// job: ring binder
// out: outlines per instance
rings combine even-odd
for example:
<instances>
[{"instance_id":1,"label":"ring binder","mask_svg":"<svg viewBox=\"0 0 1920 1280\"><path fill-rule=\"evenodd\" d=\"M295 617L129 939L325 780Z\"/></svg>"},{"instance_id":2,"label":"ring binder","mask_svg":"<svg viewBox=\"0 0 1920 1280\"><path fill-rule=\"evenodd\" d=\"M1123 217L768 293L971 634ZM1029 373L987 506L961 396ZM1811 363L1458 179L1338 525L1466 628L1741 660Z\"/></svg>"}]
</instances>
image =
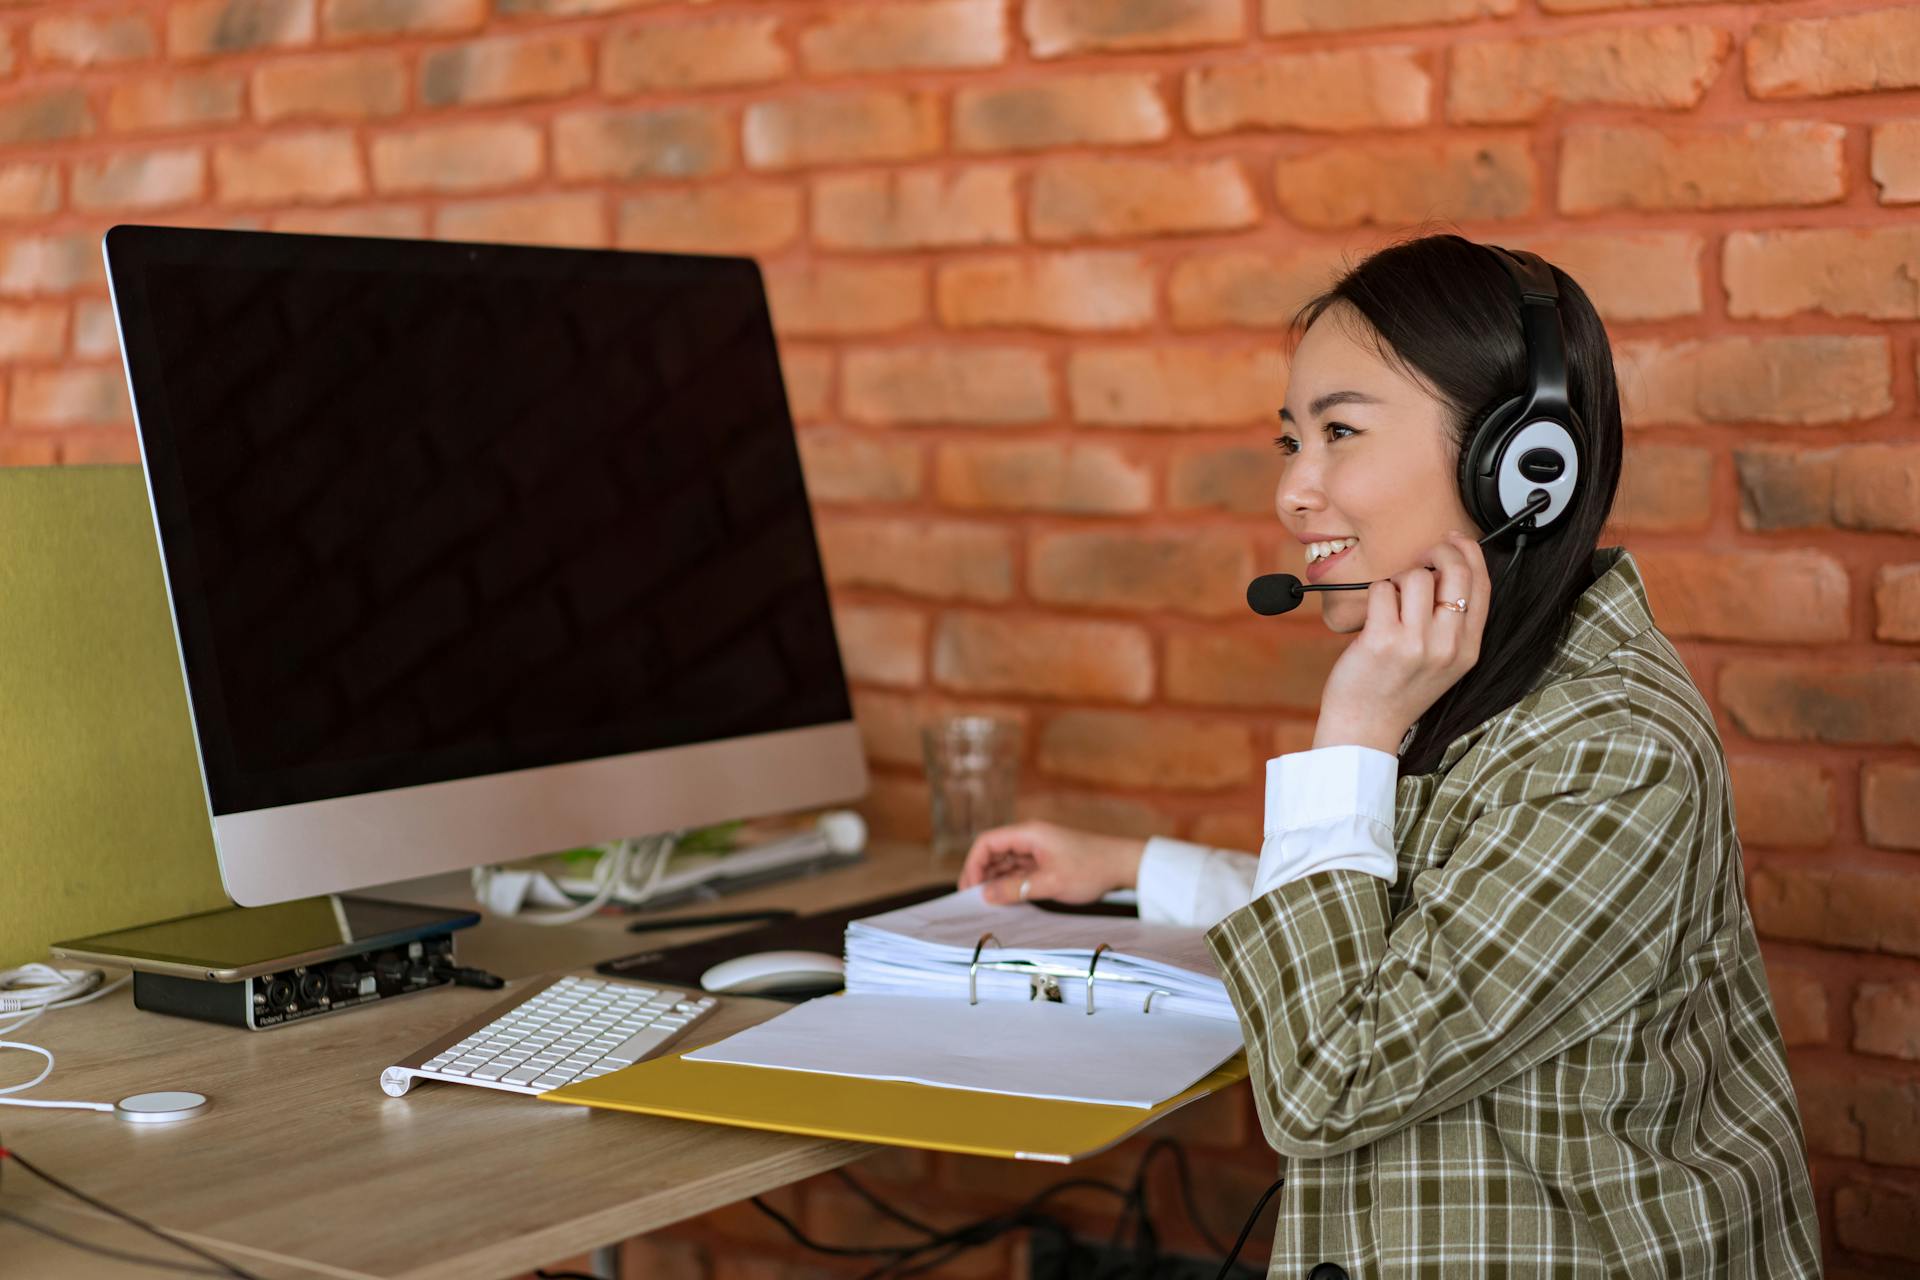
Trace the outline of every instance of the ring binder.
<instances>
[{"instance_id":1,"label":"ring binder","mask_svg":"<svg viewBox=\"0 0 1920 1280\"><path fill-rule=\"evenodd\" d=\"M1026 960L982 960L982 952L989 941L999 944L994 932L980 934L968 966L969 1005L978 1005L977 974L981 968L1027 974L1030 984L1029 1001L1042 998L1056 1003L1062 1000L1059 985L1061 979L1084 980L1086 988L1086 1014L1091 1017L1095 1011L1095 993L1096 971L1102 954L1114 949L1109 943L1100 943L1094 950L1086 969L1056 964L1052 965ZM1147 994L1142 1011L1150 1014L1152 998L1157 994L1171 998L1176 993L1159 987L1152 987ZM1106 976L1109 982L1143 984L1147 979L1109 972Z\"/></svg>"}]
</instances>

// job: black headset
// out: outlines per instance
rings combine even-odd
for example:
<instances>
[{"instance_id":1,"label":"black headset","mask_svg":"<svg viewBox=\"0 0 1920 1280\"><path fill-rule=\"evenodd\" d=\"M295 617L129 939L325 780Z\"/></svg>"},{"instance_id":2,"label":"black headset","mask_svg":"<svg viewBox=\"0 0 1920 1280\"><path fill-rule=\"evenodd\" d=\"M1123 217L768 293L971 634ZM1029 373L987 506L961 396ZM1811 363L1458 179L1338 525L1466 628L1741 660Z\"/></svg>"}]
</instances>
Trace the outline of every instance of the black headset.
<instances>
[{"instance_id":1,"label":"black headset","mask_svg":"<svg viewBox=\"0 0 1920 1280\"><path fill-rule=\"evenodd\" d=\"M1552 267L1535 254L1485 245L1511 280L1516 292L1528 362L1527 384L1522 393L1485 411L1460 452L1458 483L1465 508L1483 531L1509 525L1544 494L1546 504L1519 526L1538 537L1565 525L1562 520L1577 496L1586 457L1587 433L1569 398L1565 340L1559 309L1559 291Z\"/></svg>"}]
</instances>

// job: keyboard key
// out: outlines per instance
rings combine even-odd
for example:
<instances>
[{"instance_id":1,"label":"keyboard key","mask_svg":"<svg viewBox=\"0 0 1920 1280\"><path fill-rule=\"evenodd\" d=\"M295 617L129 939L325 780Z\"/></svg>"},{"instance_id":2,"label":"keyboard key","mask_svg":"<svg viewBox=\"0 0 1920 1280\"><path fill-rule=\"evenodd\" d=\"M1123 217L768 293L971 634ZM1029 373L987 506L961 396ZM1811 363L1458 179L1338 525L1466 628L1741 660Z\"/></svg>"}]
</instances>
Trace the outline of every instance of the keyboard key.
<instances>
[{"instance_id":1,"label":"keyboard key","mask_svg":"<svg viewBox=\"0 0 1920 1280\"><path fill-rule=\"evenodd\" d=\"M503 1083L514 1084L531 1084L541 1073L540 1069L529 1066L524 1066L509 1072L501 1078Z\"/></svg>"}]
</instances>

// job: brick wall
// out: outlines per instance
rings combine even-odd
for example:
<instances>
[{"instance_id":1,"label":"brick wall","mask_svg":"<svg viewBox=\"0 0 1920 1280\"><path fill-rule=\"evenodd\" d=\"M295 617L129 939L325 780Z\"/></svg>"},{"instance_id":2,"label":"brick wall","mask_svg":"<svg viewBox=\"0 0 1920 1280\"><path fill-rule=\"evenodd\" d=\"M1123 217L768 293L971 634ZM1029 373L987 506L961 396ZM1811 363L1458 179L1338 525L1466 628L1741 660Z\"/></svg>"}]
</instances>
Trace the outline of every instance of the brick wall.
<instances>
[{"instance_id":1,"label":"brick wall","mask_svg":"<svg viewBox=\"0 0 1920 1280\"><path fill-rule=\"evenodd\" d=\"M1286 373L1280 324L1340 258L1429 219L1546 253L1584 280L1614 330L1631 415L1618 535L1643 557L1661 615L1717 709L1734 773L1752 892L1808 1125L1834 1274L1895 1276L1920 1255L1920 539L1920 439L1914 430L1920 282L1920 7L1815 0L1691 5L1664 0L288 0L0 0L0 465L70 463L135 456L96 240L116 220L748 253L766 262L859 709L878 774L870 812L884 831L925 830L913 725L936 707L992 706L1029 726L1028 810L1107 829L1254 846L1261 759L1304 743L1333 644L1310 617L1260 623L1239 602L1253 570L1283 565L1268 440ZM658 1275L786 1276L791 1250L739 1208L643 1246ZM895 1155L876 1167L895 1193L938 1215L990 1207L1042 1175L978 1162ZM1239 1098L1188 1121L1224 1230L1271 1167ZM884 1228L826 1180L782 1195L819 1232L874 1239ZM951 1274L1002 1274L1002 1251L951 1268Z\"/></svg>"}]
</instances>

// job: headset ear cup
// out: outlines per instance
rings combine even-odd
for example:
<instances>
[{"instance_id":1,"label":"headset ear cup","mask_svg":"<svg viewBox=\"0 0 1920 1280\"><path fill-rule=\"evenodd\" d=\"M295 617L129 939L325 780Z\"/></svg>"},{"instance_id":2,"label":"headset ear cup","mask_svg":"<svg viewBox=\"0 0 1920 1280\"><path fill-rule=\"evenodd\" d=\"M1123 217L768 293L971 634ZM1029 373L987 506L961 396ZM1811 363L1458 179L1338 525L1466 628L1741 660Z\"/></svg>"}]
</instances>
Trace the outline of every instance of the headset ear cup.
<instances>
[{"instance_id":1,"label":"headset ear cup","mask_svg":"<svg viewBox=\"0 0 1920 1280\"><path fill-rule=\"evenodd\" d=\"M1498 404L1481 415L1459 452L1457 483L1462 503L1482 533L1504 524L1512 513L1503 511L1500 505L1497 463L1499 450L1525 400L1525 396L1517 396Z\"/></svg>"}]
</instances>

